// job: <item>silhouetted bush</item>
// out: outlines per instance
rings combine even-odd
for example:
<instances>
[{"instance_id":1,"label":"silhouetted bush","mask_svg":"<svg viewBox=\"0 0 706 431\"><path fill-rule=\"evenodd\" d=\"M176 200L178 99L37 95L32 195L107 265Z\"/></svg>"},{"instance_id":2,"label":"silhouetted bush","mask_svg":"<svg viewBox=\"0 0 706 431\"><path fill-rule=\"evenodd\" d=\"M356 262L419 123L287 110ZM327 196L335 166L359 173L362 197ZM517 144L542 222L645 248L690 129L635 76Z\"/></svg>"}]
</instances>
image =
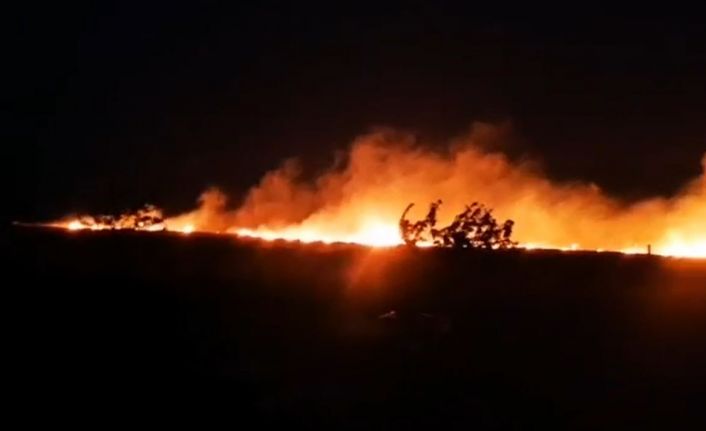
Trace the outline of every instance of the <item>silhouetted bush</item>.
<instances>
[{"instance_id":1,"label":"silhouetted bush","mask_svg":"<svg viewBox=\"0 0 706 431\"><path fill-rule=\"evenodd\" d=\"M442 202L440 199L430 205L429 211L425 219L412 223L406 219L406 215L410 209L414 206L414 203L410 203L402 214L399 224L400 228L400 233L405 244L413 246L420 242L424 242L428 240L424 237L425 232L430 231L436 223L436 216L438 209Z\"/></svg>"},{"instance_id":2,"label":"silhouetted bush","mask_svg":"<svg viewBox=\"0 0 706 431\"><path fill-rule=\"evenodd\" d=\"M511 240L512 231L514 223L511 219L499 224L492 214L492 210L477 202L473 203L462 212L456 216L451 224L440 229L436 229L437 215L441 200L437 200L431 204L428 212L425 218L416 222L412 222L406 219L407 212L415 205L410 203L401 216L399 224L401 236L406 245L415 246L421 242L428 242L430 238L434 246L453 248L504 249L512 248L518 244Z\"/></svg>"},{"instance_id":3,"label":"silhouetted bush","mask_svg":"<svg viewBox=\"0 0 706 431\"><path fill-rule=\"evenodd\" d=\"M98 215L94 216L86 215L79 216L78 219L82 225L90 227L98 227L101 229L109 229L118 230L122 229L133 230L159 230L164 228L164 218L160 209L152 205L147 204L137 210L124 212L120 216L108 215Z\"/></svg>"}]
</instances>

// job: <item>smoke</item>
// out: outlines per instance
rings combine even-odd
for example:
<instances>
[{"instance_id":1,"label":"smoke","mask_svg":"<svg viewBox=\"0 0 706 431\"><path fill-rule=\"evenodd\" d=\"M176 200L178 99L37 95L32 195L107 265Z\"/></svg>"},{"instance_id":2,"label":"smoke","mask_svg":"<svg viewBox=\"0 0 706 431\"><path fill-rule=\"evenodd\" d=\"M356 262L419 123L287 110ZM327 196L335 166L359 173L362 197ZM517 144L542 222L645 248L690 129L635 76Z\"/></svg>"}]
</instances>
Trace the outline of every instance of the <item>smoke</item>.
<instances>
[{"instance_id":1,"label":"smoke","mask_svg":"<svg viewBox=\"0 0 706 431\"><path fill-rule=\"evenodd\" d=\"M231 213L226 210L227 198L222 192L215 188L211 188L202 193L198 200L199 205L196 210L171 218L167 219L167 225L170 229L177 230L182 230L187 226L205 231L222 232L228 229L232 224L233 217Z\"/></svg>"},{"instance_id":2,"label":"smoke","mask_svg":"<svg viewBox=\"0 0 706 431\"><path fill-rule=\"evenodd\" d=\"M476 124L468 135L450 142L446 151L435 151L420 144L413 135L391 130L380 130L359 137L352 144L347 159L311 181L304 180L295 161L287 161L279 168L266 174L258 185L250 190L239 208L227 211L223 194L213 189L203 194L198 210L166 221L170 227L190 223L200 230L223 231L247 228L254 232L286 232L291 239L301 232L307 236L333 240L354 240L372 230L378 236L397 235L397 221L409 202L418 203L410 217L423 217L428 203L438 199L444 200L439 217L441 223L446 223L467 204L478 201L491 207L498 218L516 220L514 238L525 244L564 247L574 244L582 248L623 250L635 247L641 250L649 243L666 250L670 247L703 247L706 242L706 175L691 182L677 196L626 203L605 194L596 185L588 183L558 183L550 181L535 164L529 161L513 162L496 149L507 136L507 127ZM706 173L706 156L702 163Z\"/></svg>"}]
</instances>

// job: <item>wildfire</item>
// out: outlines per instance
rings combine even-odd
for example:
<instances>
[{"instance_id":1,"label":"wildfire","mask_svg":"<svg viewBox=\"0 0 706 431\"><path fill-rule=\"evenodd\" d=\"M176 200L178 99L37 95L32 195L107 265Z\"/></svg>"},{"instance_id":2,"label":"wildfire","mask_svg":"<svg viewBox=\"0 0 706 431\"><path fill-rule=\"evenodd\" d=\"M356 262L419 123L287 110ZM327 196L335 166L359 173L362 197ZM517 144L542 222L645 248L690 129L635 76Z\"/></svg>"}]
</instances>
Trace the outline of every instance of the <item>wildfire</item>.
<instances>
[{"instance_id":1,"label":"wildfire","mask_svg":"<svg viewBox=\"0 0 706 431\"><path fill-rule=\"evenodd\" d=\"M148 224L141 222L134 224L130 224L119 218L114 222L107 222L88 216L84 216L79 218L56 222L48 224L49 226L75 231L87 230L94 231L121 230L129 230L153 232L164 231L168 231L179 232L185 234L191 234L194 230L194 225L187 225L177 228L167 228L167 225L163 222Z\"/></svg>"},{"instance_id":2,"label":"wildfire","mask_svg":"<svg viewBox=\"0 0 706 431\"><path fill-rule=\"evenodd\" d=\"M69 221L52 223L51 226L62 228L72 231L89 230L94 231L111 230L166 231L176 232L189 235L193 232L200 232L218 234L226 234L269 241L285 240L306 243L322 243L326 244L343 243L357 244L374 247L391 247L402 245L398 227L395 222L386 223L382 220L369 223L358 232L342 233L319 232L314 229L291 227L280 229L258 228L232 228L225 232L196 229L192 224L170 227L168 223L148 226L118 227L111 224L88 222L84 219L74 219ZM706 257L706 241L694 240L695 241L674 240L655 248L654 254L666 256L701 258ZM648 254L647 246L635 246L618 249L587 248L575 243L566 245L546 243L528 243L519 243L519 248L529 250L588 251L603 252L608 251L619 252L625 254ZM426 247L432 246L430 242L421 242L419 246Z\"/></svg>"},{"instance_id":3,"label":"wildfire","mask_svg":"<svg viewBox=\"0 0 706 431\"><path fill-rule=\"evenodd\" d=\"M319 242L328 244L335 243L351 243L377 247L395 246L402 244L398 226L394 223L386 223L381 220L368 222L358 232L344 233L323 233L314 229L308 230L295 227L279 230L238 228L230 230L229 232L244 237L257 238L270 241L275 240L280 240L297 241L305 243Z\"/></svg>"},{"instance_id":4,"label":"wildfire","mask_svg":"<svg viewBox=\"0 0 706 431\"><path fill-rule=\"evenodd\" d=\"M137 211L125 213L117 217L108 215L96 216L87 215L49 224L52 226L63 228L74 231L85 230L101 231L102 230L128 230L151 231L160 231L166 229L161 210L153 205L147 205Z\"/></svg>"},{"instance_id":5,"label":"wildfire","mask_svg":"<svg viewBox=\"0 0 706 431\"><path fill-rule=\"evenodd\" d=\"M73 220L66 225L66 228L73 231L88 228L90 227L85 225L80 221L78 220Z\"/></svg>"},{"instance_id":6,"label":"wildfire","mask_svg":"<svg viewBox=\"0 0 706 431\"><path fill-rule=\"evenodd\" d=\"M289 161L280 168L266 174L258 185L249 191L242 205L234 210L227 210L225 195L215 189L202 194L198 208L188 213L165 219L156 207L147 207L139 212L118 217L82 217L65 220L52 225L72 230L102 230L106 229L163 230L185 233L209 232L272 240L332 243L354 243L378 247L402 244L398 222L402 211L411 202L424 204L440 198L445 202L438 221L446 225L457 211L473 201L484 202L500 217L515 220L514 238L526 250L540 249L614 251L630 254L651 252L660 255L686 257L706 257L706 173L686 185L681 193L671 198L658 197L628 204L608 196L593 184L553 183L530 163L514 163L501 153L485 151L484 140L500 140L505 132L502 128L478 124L468 137L454 141L447 152L433 151L418 145L413 136L396 133L380 132L361 137L354 142L345 163L339 163L313 181L302 180L296 163ZM424 206L415 213L410 218L421 216ZM706 172L706 156L703 162Z\"/></svg>"},{"instance_id":7,"label":"wildfire","mask_svg":"<svg viewBox=\"0 0 706 431\"><path fill-rule=\"evenodd\" d=\"M189 224L190 225L185 225L180 231L181 233L188 234L192 233L194 230L194 226Z\"/></svg>"}]
</instances>

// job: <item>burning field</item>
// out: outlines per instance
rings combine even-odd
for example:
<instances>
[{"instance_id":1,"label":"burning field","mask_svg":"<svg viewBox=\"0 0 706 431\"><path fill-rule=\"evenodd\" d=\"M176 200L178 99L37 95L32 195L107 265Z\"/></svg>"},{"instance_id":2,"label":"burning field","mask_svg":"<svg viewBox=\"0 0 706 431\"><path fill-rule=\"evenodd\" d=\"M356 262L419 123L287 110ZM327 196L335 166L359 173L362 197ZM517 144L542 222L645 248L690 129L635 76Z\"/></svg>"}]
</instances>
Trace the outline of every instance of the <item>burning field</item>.
<instances>
[{"instance_id":1,"label":"burning field","mask_svg":"<svg viewBox=\"0 0 706 431\"><path fill-rule=\"evenodd\" d=\"M203 192L197 209L182 215L166 216L155 206L119 217L69 217L51 225L73 230L102 229L166 230L187 233L194 231L237 235L271 240L280 239L303 242L352 243L374 246L392 246L401 244L398 222L403 209L410 203L418 203L411 215L420 217L426 203L441 199L445 203L438 217L445 224L468 203L479 201L494 209L496 216L515 220L514 238L525 249L616 251L626 253L648 253L648 246L653 254L684 257L706 257L706 157L702 163L705 173L684 186L681 192L671 197L657 197L634 202L623 202L604 193L597 185L588 183L556 183L546 177L536 163L526 160L512 160L500 152L488 150L507 133L502 127L477 124L469 135L450 142L445 152L434 151L411 135L389 130L378 131L360 137L353 142L348 154L339 158L329 169L312 179L306 178L296 160L288 160L279 168L267 173L247 194L237 208L229 209L227 197L216 188Z\"/></svg>"},{"instance_id":2,"label":"burning field","mask_svg":"<svg viewBox=\"0 0 706 431\"><path fill-rule=\"evenodd\" d=\"M52 387L74 386L93 394L123 389L142 402L134 387L152 388L191 407L200 402L221 413L275 425L333 428L356 428L477 424L479 429L512 429L528 423L574 428L666 426L699 419L701 408L693 407L702 388L706 306L706 267L702 259L669 259L654 255L706 258L706 173L688 183L678 195L627 203L610 197L593 184L552 182L532 162L514 160L487 147L502 136L500 128L477 126L471 135L453 142L445 152L434 151L408 135L385 130L357 138L348 154L315 178L308 179L293 160L270 172L233 208L216 188L204 192L195 211L173 216L152 205L116 216L80 215L46 224L55 229L16 227L12 232L12 280L21 280L9 289L20 297L22 340L45 340L19 349ZM498 241L464 237L456 244L453 229L433 229L438 218L439 226L490 219ZM225 389L226 395L210 397L213 386ZM406 243L433 247L392 247ZM98 412L105 408L80 399ZM433 202L426 219L424 204Z\"/></svg>"},{"instance_id":3,"label":"burning field","mask_svg":"<svg viewBox=\"0 0 706 431\"><path fill-rule=\"evenodd\" d=\"M2 234L4 345L8 422L35 428L111 424L128 428L213 428L295 430L706 430L706 35L702 10L647 4L582 8L482 2L117 2L9 2L4 51L3 157L9 177Z\"/></svg>"}]
</instances>

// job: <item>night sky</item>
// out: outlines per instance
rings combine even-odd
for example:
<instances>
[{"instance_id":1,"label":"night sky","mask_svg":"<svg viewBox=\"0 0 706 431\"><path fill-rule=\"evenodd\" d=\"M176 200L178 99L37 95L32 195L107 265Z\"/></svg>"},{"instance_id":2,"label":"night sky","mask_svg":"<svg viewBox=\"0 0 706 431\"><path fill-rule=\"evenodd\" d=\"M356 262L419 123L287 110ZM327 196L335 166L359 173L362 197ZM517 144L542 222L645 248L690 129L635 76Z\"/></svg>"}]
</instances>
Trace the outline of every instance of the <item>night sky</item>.
<instances>
[{"instance_id":1,"label":"night sky","mask_svg":"<svg viewBox=\"0 0 706 431\"><path fill-rule=\"evenodd\" d=\"M612 194L629 199L671 193L700 172L699 160L706 150L706 33L703 15L687 10L619 10L595 5L583 10L521 10L504 3L493 11L468 2L463 6L430 6L418 1L386 6L378 3L273 6L261 1L251 5L160 2L107 1L94 3L52 4L26 3L7 14L4 95L10 107L3 120L5 161L11 174L10 206L5 215L13 219L46 220L74 211L107 212L154 202L171 212L188 209L203 188L217 184L236 199L285 158L299 155L312 172L330 163L336 150L346 149L353 137L380 125L403 128L438 143L467 131L473 121L511 122L517 138L507 148L511 156L529 155L542 161L550 178L594 181Z\"/></svg>"}]
</instances>

